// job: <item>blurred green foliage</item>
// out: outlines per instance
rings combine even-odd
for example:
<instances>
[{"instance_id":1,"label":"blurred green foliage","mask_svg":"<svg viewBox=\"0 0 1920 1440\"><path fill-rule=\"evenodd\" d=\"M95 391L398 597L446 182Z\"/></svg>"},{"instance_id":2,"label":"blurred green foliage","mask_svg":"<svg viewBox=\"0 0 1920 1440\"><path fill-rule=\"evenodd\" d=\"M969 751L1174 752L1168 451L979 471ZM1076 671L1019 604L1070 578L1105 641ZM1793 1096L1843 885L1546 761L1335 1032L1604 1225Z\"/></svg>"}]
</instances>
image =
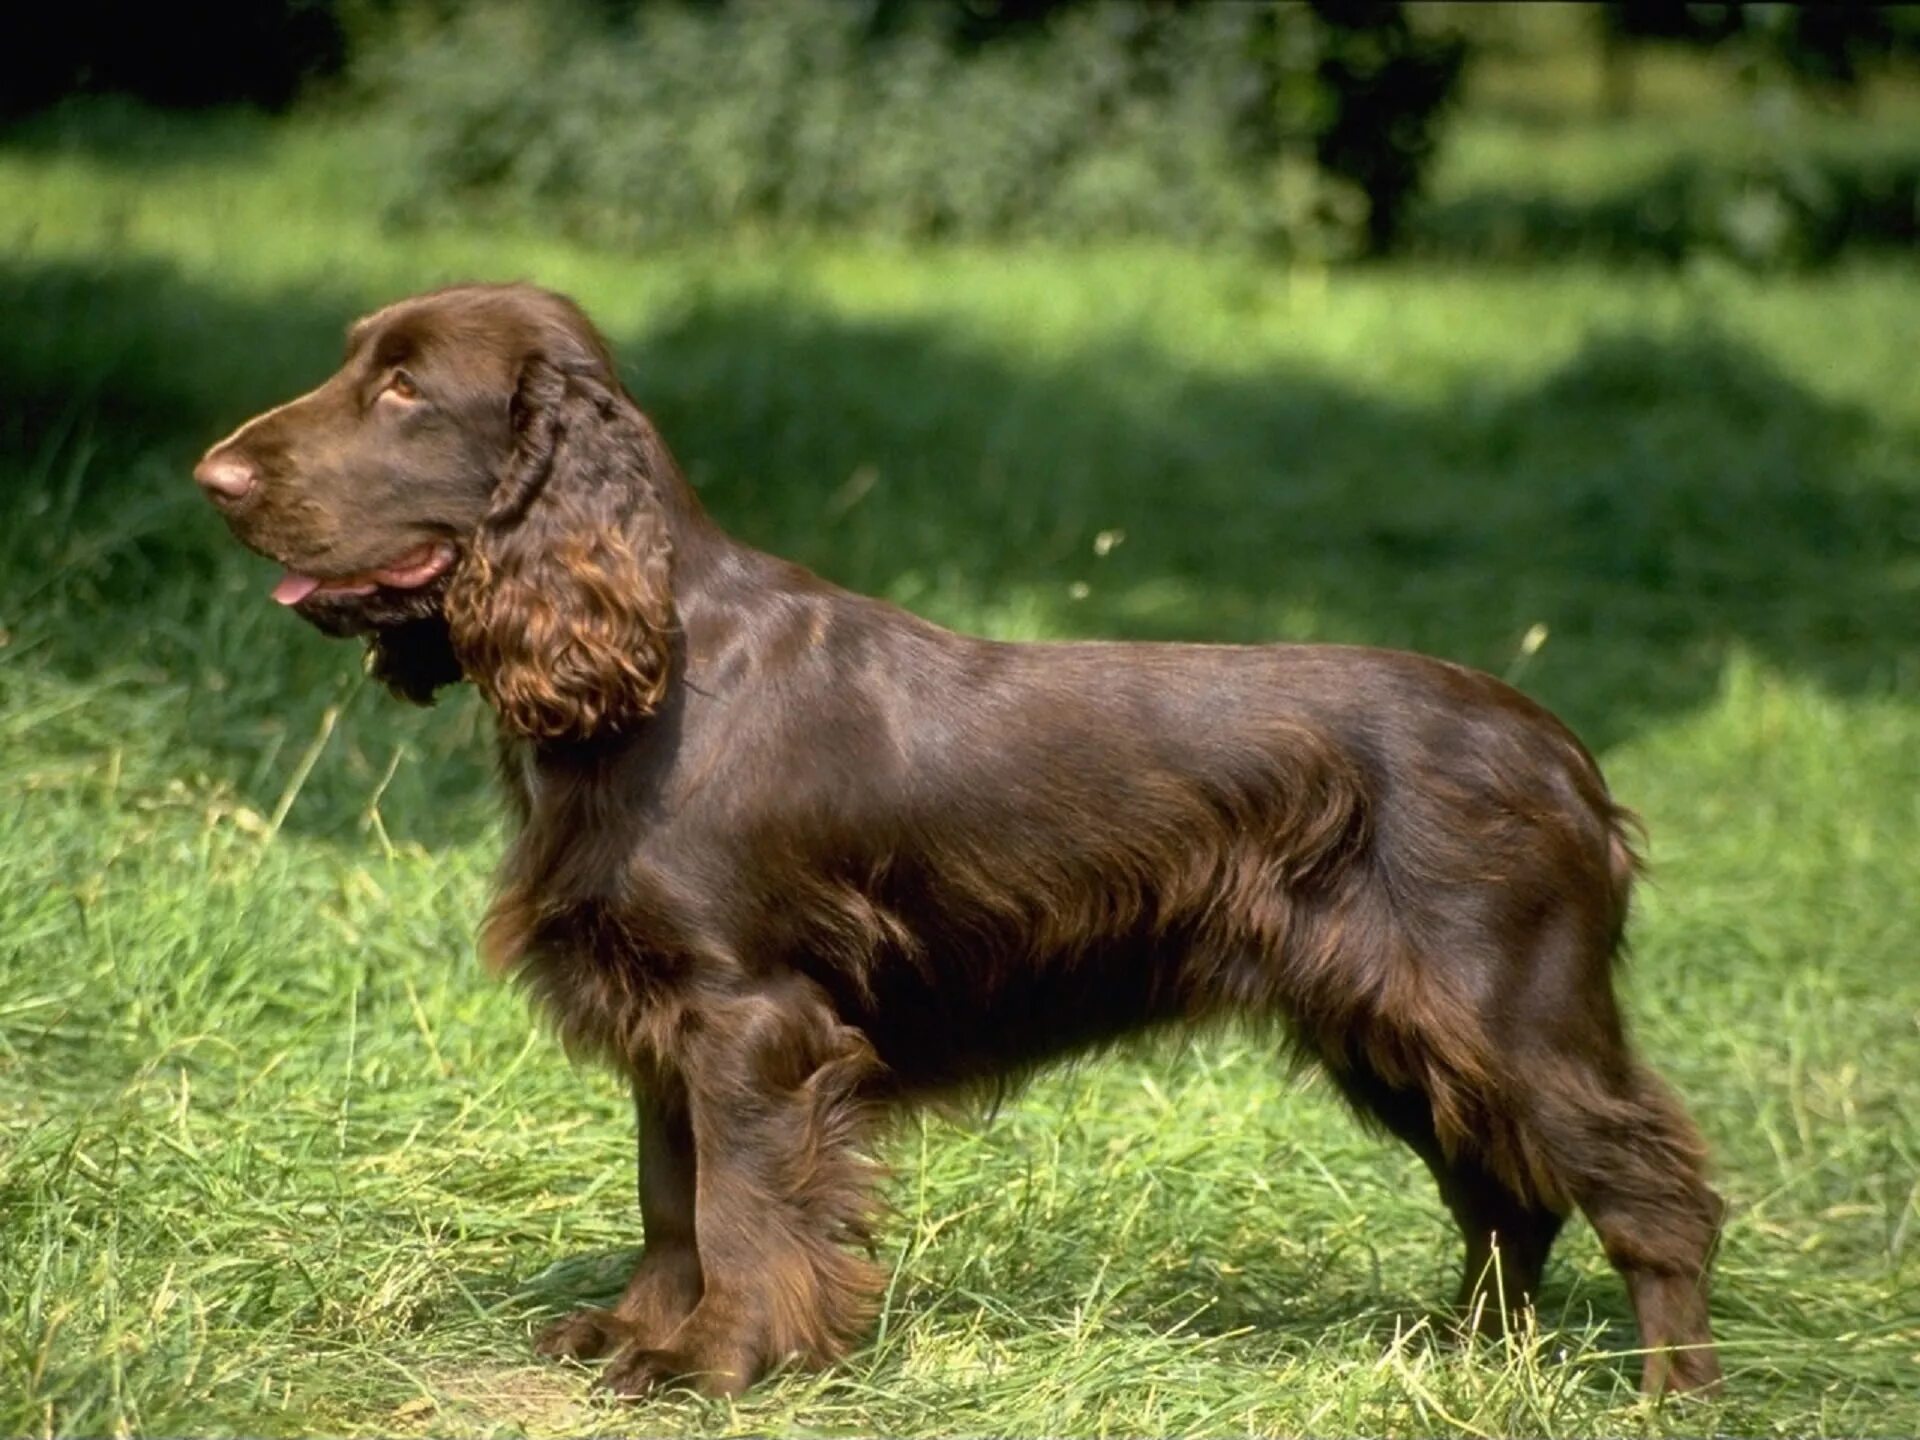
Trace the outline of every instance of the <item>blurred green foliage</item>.
<instances>
[{"instance_id":1,"label":"blurred green foliage","mask_svg":"<svg viewBox=\"0 0 1920 1440\"><path fill-rule=\"evenodd\" d=\"M1406 246L1415 253L1492 260L1530 260L1578 256L1602 260L1650 259L1669 263L1716 255L1762 271L1825 264L1851 249L1910 249L1920 237L1920 153L1859 155L1807 144L1771 140L1760 125L1735 154L1706 157L1683 154L1626 188L1578 199L1548 190L1479 194L1431 207L1418 219Z\"/></svg>"},{"instance_id":2,"label":"blurred green foliage","mask_svg":"<svg viewBox=\"0 0 1920 1440\"><path fill-rule=\"evenodd\" d=\"M1755 69L1775 71L1805 82L1845 88L1857 87L1871 67L1920 53L1920 6L1843 0L1798 5L1770 3L1675 4L1670 0L1609 0L1598 9L1605 40L1617 51L1620 40L1656 40L1707 48L1730 47Z\"/></svg>"},{"instance_id":3,"label":"blurred green foliage","mask_svg":"<svg viewBox=\"0 0 1920 1440\"><path fill-rule=\"evenodd\" d=\"M470 6L404 44L371 55L364 74L408 141L412 162L403 213L412 218L474 209L542 218L578 235L620 243L742 229L978 239L1040 234L1076 240L1136 235L1251 242L1324 257L1387 249L1417 191L1465 52L1457 39L1415 31L1397 3L1196 7L1127 3L1035 7L986 25L978 11L956 5L769 3L587 7L554 2L535 6Z\"/></svg>"},{"instance_id":4,"label":"blurred green foliage","mask_svg":"<svg viewBox=\"0 0 1920 1440\"><path fill-rule=\"evenodd\" d=\"M0 115L27 116L73 92L108 91L175 108L235 101L381 125L382 184L367 197L400 227L480 219L624 248L739 234L1087 242L1143 238L1277 254L1316 263L1403 250L1434 257L1526 261L1572 254L1669 263L1720 255L1757 270L1817 265L1856 248L1911 248L1920 236L1920 115L1884 116L1885 94L1915 95L1920 6L1611 3L1587 8L1348 0L1220 5L1183 0L609 0L198 0L142 10L74 0L0 50ZM1632 184L1575 196L1537 159L1464 193L1443 179L1454 151L1473 148L1485 71L1533 67L1592 100L1576 124L1598 158L1661 110L1655 72L1679 56L1710 105L1672 115L1657 165L1635 164ZM1526 148L1546 150L1569 119L1565 104L1549 124L1529 120ZM112 143L147 150L150 121L135 113ZM98 145L99 109L79 107Z\"/></svg>"},{"instance_id":5,"label":"blurred green foliage","mask_svg":"<svg viewBox=\"0 0 1920 1440\"><path fill-rule=\"evenodd\" d=\"M1516 207L1496 229L1467 225L1483 253L1517 249L1533 256L1581 251L1598 256L1649 255L1675 260L1703 253L1724 254L1756 268L1822 263L1853 247L1911 246L1920 234L1920 145L1866 154L1839 151L1816 135L1820 110L1858 113L1868 78L1910 66L1920 54L1920 6L1869 4L1840 0L1814 5L1661 3L1657 0L1611 0L1595 10L1603 111L1619 119L1636 109L1637 76L1650 49L1691 49L1735 81L1745 105L1720 123L1739 132L1733 152L1675 159L1633 194L1602 205L1567 208L1545 199ZM1428 239L1448 249L1448 226L1442 223Z\"/></svg>"}]
</instances>

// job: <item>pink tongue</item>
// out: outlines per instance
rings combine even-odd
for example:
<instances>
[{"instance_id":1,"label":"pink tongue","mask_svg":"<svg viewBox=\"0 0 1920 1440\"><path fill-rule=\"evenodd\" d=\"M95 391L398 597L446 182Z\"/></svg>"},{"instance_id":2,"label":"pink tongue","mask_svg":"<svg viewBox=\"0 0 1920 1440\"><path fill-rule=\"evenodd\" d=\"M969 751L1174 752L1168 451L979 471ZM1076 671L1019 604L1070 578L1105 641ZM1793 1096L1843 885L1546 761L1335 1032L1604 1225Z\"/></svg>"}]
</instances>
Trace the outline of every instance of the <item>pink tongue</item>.
<instances>
[{"instance_id":1,"label":"pink tongue","mask_svg":"<svg viewBox=\"0 0 1920 1440\"><path fill-rule=\"evenodd\" d=\"M270 597L277 603L287 606L296 605L320 587L321 582L316 578L287 571L273 589Z\"/></svg>"}]
</instances>

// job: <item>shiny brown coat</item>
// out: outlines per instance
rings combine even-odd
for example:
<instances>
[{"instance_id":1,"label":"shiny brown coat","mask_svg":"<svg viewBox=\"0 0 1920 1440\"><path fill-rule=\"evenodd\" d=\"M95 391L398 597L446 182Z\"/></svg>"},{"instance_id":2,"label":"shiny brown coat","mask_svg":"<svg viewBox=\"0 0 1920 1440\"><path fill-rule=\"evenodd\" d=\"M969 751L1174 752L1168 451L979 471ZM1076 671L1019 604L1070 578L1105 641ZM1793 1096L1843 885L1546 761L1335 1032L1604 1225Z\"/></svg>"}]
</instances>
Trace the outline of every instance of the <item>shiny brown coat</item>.
<instances>
[{"instance_id":1,"label":"shiny brown coat","mask_svg":"<svg viewBox=\"0 0 1920 1440\"><path fill-rule=\"evenodd\" d=\"M571 301L527 287L461 286L395 304L356 325L341 372L214 447L196 472L243 541L291 567L283 597L327 631L367 637L379 677L414 701L465 677L498 712L503 775L519 823L481 939L490 963L521 975L570 1047L631 1077L639 1119L645 1252L621 1301L563 1319L541 1341L553 1354L610 1358L603 1381L628 1394L671 1380L733 1393L784 1360L831 1361L863 1334L881 1279L866 1251L876 1180L865 1149L889 1106L1007 1084L1040 1064L1155 1027L1267 1021L1324 1068L1359 1113L1408 1143L1430 1167L1468 1246L1462 1300L1530 1297L1563 1216L1581 1208L1628 1285L1647 1350L1647 1388L1716 1382L1704 1287L1720 1214L1694 1128L1625 1043L1612 980L1635 867L1628 826L1586 750L1552 715L1493 678L1430 658L1353 647L1000 643L958 635L737 543L712 522L618 379L609 350Z\"/></svg>"}]
</instances>

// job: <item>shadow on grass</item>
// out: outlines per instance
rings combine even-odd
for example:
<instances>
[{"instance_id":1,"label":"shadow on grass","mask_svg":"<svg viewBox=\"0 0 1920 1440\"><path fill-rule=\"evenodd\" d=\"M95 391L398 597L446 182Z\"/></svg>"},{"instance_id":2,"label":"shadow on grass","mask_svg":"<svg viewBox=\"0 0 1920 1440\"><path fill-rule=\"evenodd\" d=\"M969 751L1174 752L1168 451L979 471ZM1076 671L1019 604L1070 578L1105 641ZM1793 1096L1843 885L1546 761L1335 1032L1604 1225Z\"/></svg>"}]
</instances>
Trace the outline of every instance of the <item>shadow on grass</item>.
<instances>
[{"instance_id":1,"label":"shadow on grass","mask_svg":"<svg viewBox=\"0 0 1920 1440\"><path fill-rule=\"evenodd\" d=\"M1055 362L1014 357L926 323L857 322L780 303L707 297L643 334L615 335L631 387L655 415L719 518L742 537L956 625L1093 635L1224 640L1333 639L1422 649L1500 672L1514 669L1523 635L1545 625L1550 640L1518 678L1603 749L1711 699L1730 648L1843 693L1886 684L1913 632L1900 574L1920 529L1920 493L1900 485L1873 417L1824 402L1725 335L1598 334L1561 370L1513 390L1412 407L1294 368L1212 374L1126 340L1098 340ZM184 699L145 717L177 762L229 778L264 809L282 777L260 767L261 716L305 724L357 669L357 659L264 603L269 568L240 554L187 478L193 456L236 421L319 380L333 365L345 322L379 296L304 290L247 300L149 264L102 269L14 262L0 267L0 391L8 398L0 436L0 601L16 641L3 660L79 681L121 664L170 675ZM414 746L422 772L387 807L389 826L426 844L471 834L486 748L474 715L461 711L461 733L367 694L350 718L375 772L384 746ZM371 780L326 766L288 824L330 834L353 822Z\"/></svg>"}]
</instances>

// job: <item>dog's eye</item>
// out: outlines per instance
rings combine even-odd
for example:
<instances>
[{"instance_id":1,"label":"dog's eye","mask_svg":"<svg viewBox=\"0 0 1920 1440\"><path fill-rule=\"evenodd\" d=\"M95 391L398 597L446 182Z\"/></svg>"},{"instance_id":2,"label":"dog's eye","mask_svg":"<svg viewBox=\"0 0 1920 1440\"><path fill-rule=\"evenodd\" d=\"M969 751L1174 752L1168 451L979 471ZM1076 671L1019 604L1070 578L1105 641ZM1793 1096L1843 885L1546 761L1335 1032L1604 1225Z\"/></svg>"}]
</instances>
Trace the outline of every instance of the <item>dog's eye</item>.
<instances>
[{"instance_id":1,"label":"dog's eye","mask_svg":"<svg viewBox=\"0 0 1920 1440\"><path fill-rule=\"evenodd\" d=\"M389 378L381 393L382 397L391 397L406 403L413 403L420 399L420 392L412 377L403 370L396 369Z\"/></svg>"}]
</instances>

